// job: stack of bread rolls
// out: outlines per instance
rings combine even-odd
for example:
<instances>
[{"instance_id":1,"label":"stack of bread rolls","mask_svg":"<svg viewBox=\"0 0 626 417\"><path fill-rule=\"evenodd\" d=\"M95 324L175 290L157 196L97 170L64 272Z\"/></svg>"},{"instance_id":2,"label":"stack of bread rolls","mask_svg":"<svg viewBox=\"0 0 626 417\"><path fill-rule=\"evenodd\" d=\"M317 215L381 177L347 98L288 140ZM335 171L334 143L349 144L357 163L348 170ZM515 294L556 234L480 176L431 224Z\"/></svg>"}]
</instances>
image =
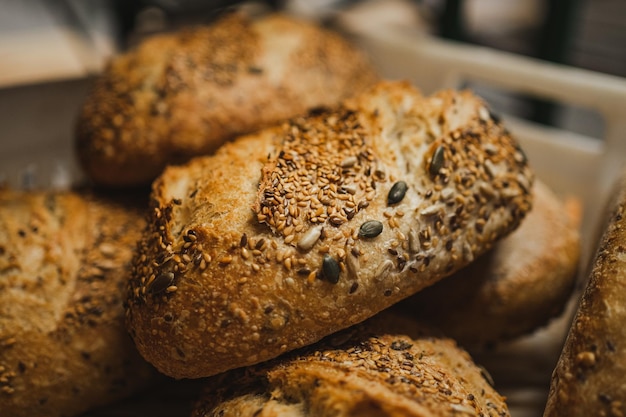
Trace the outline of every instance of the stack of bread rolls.
<instances>
[{"instance_id":1,"label":"stack of bread rolls","mask_svg":"<svg viewBox=\"0 0 626 417\"><path fill-rule=\"evenodd\" d=\"M123 196L96 196L90 193L70 191L22 191L0 190L0 408L2 416L49 416L76 415L90 408L123 398L160 379L156 371L140 357L124 327L124 289L135 244L145 225L144 210L136 199Z\"/></svg>"},{"instance_id":2,"label":"stack of bread rolls","mask_svg":"<svg viewBox=\"0 0 626 417\"><path fill-rule=\"evenodd\" d=\"M93 189L65 193L4 191L0 196L0 281L6 301L0 307L0 409L11 415L73 415L131 394L161 378L207 378L193 416L510 415L486 371L474 363L464 348L489 345L531 332L559 313L571 293L578 255L577 221L562 215L564 204L533 174L523 150L487 104L469 91L444 91L426 97L406 81L380 81L364 55L335 33L279 14L256 19L233 13L207 26L158 35L114 59L95 84L78 118L76 150ZM149 184L151 191L133 191L149 203L110 202L110 189ZM472 328L470 324L498 314L492 325ZM532 318L513 324L510 319L521 313ZM523 253L524 263L513 263Z\"/></svg>"}]
</instances>

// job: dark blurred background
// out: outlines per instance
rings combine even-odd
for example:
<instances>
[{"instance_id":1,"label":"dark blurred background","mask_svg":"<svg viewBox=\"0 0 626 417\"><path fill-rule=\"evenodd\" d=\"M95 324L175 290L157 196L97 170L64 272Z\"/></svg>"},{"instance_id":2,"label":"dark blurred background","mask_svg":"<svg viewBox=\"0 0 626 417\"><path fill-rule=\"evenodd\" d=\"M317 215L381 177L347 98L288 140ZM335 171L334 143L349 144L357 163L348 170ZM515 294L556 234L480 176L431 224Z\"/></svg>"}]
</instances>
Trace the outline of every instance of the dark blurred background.
<instances>
[{"instance_id":1,"label":"dark blurred background","mask_svg":"<svg viewBox=\"0 0 626 417\"><path fill-rule=\"evenodd\" d=\"M430 36L464 44L480 45L547 61L591 70L626 78L626 0L314 0L264 0L260 1L192 0L0 0L0 19L0 181L27 171L29 178L33 170L31 162L39 154L48 171L58 172L62 183L67 177L64 170L71 158L71 142L73 122L92 79L102 70L110 57L131 46L143 37L183 25L208 23L232 7L244 7L250 11L283 10L340 30L343 16L369 16L375 29L384 20L409 30L410 36ZM594 110L576 108L565 103L553 103L487 86L468 84L464 86L472 88L488 100L494 109L526 119L593 137L602 138L605 132L604 121Z\"/></svg>"},{"instance_id":2,"label":"dark blurred background","mask_svg":"<svg viewBox=\"0 0 626 417\"><path fill-rule=\"evenodd\" d=\"M479 44L555 62L568 64L620 76L626 76L626 2L622 0L537 0L512 1L492 0L408 0L403 3L412 4L415 13L428 23L428 31L433 35L464 42ZM247 2L220 0L209 1L195 0L114 0L113 4L120 22L122 33L127 34L137 30L146 30L151 16L166 25L178 22L201 22L209 20L219 11ZM321 1L291 0L267 0L260 2L274 9L285 9L318 18L328 18L338 11L344 11L368 3L389 3L388 7L395 7L395 1L352 0Z\"/></svg>"},{"instance_id":3,"label":"dark blurred background","mask_svg":"<svg viewBox=\"0 0 626 417\"><path fill-rule=\"evenodd\" d=\"M332 25L333 16L379 2L379 8L401 8L412 11L414 20L427 34L459 42L480 45L544 60L624 77L626 73L626 0L536 0L514 1L490 0L417 0L395 1L354 0L318 1L294 0L267 0L260 3L271 9L285 9ZM244 1L158 0L115 0L115 6L120 24L120 32L126 42L133 40L135 35L191 22L206 22L230 7L240 5ZM504 94L484 86L469 85L505 111L545 125L571 125L571 130L599 137L604 134L602 118L585 109L569 109L560 104L536 98Z\"/></svg>"}]
</instances>

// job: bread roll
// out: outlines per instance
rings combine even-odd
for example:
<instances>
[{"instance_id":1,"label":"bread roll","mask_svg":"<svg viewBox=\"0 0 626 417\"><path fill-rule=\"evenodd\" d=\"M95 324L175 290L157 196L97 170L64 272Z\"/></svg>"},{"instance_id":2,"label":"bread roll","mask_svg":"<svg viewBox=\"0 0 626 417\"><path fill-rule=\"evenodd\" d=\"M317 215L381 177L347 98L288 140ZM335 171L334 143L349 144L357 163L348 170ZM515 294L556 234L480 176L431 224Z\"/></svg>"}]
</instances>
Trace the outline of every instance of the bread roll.
<instances>
[{"instance_id":1,"label":"bread roll","mask_svg":"<svg viewBox=\"0 0 626 417\"><path fill-rule=\"evenodd\" d=\"M149 38L130 51L115 58L97 80L80 113L76 136L78 155L87 174L96 183L113 186L149 184L167 164L184 161L193 156L212 152L225 141L235 136L304 112L311 107L336 104L343 98L357 93L374 83L377 77L363 55L338 35L309 23L280 15L271 15L254 21L239 14L231 14L208 26L190 28Z\"/></svg>"},{"instance_id":2,"label":"bread roll","mask_svg":"<svg viewBox=\"0 0 626 417\"><path fill-rule=\"evenodd\" d=\"M197 405L192 417L260 417L279 416L302 417L310 416L326 417L377 416L383 417L464 416L510 416L505 401L493 388L486 372L473 363L469 355L449 339L435 336L422 329L418 332L418 325L383 313L382 317L377 317L363 325L348 329L308 348L250 369L232 371L209 380L203 396Z\"/></svg>"},{"instance_id":3,"label":"bread roll","mask_svg":"<svg viewBox=\"0 0 626 417\"><path fill-rule=\"evenodd\" d=\"M542 182L535 180L533 207L517 230L499 242L487 253L465 268L402 302L399 308L418 318L438 327L446 334L471 351L484 349L503 341L531 332L562 312L572 293L576 279L580 252L580 238L578 230L578 221L570 216L564 203Z\"/></svg>"},{"instance_id":4,"label":"bread roll","mask_svg":"<svg viewBox=\"0 0 626 417\"><path fill-rule=\"evenodd\" d=\"M123 288L128 276L128 266L137 239L145 223L143 213L125 205L70 192L20 192L4 190L0 192L0 414L7 417L34 416L73 416L90 408L127 396L145 386L156 373L138 354L124 327Z\"/></svg>"},{"instance_id":5,"label":"bread roll","mask_svg":"<svg viewBox=\"0 0 626 417\"><path fill-rule=\"evenodd\" d=\"M491 118L483 102L468 92L442 92L426 99L407 83L381 83L367 93L333 110L316 112L223 146L215 156L195 159L185 166L168 168L153 186L149 226L139 245L129 289L128 325L141 354L165 374L179 378L201 377L260 362L314 342L327 335L361 321L466 265L516 226L530 207L532 174L521 151L506 130Z\"/></svg>"},{"instance_id":6,"label":"bread roll","mask_svg":"<svg viewBox=\"0 0 626 417\"><path fill-rule=\"evenodd\" d=\"M609 417L626 415L626 334L623 329L626 317L626 170L615 191L614 201L609 204L608 223L602 237L594 260L592 269L562 351L552 377L549 396L544 416L551 417L605 416Z\"/></svg>"}]
</instances>

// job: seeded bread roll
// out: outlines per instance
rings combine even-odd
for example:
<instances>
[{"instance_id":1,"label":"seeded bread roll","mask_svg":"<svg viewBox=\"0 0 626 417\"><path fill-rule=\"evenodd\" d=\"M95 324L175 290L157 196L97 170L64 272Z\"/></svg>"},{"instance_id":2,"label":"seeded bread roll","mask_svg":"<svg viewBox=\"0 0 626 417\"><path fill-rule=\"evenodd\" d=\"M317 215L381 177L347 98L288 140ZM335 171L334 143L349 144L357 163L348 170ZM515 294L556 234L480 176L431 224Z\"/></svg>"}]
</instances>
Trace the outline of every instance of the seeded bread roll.
<instances>
[{"instance_id":1,"label":"seeded bread roll","mask_svg":"<svg viewBox=\"0 0 626 417\"><path fill-rule=\"evenodd\" d=\"M567 207L544 183L535 180L533 207L518 229L495 245L493 249L462 270L400 303L399 308L418 318L438 327L446 334L471 351L484 349L503 341L531 332L562 312L571 295L576 280L580 250L580 239L576 214L569 215Z\"/></svg>"},{"instance_id":2,"label":"seeded bread roll","mask_svg":"<svg viewBox=\"0 0 626 417\"><path fill-rule=\"evenodd\" d=\"M256 367L233 371L210 379L200 400L196 405L193 417L253 417L287 416L294 417L339 417L360 416L401 417L474 416L510 416L505 401L490 384L490 378L481 368L474 364L470 356L450 339L436 336L416 323L385 313L367 322L334 335L313 346Z\"/></svg>"},{"instance_id":3,"label":"seeded bread roll","mask_svg":"<svg viewBox=\"0 0 626 417\"><path fill-rule=\"evenodd\" d=\"M626 335L624 328L626 317L626 171L624 171L620 182L615 190L613 202L608 205L607 222L593 264L588 281L581 298L561 354L553 374L547 405L544 413L544 417L621 416L626 415Z\"/></svg>"},{"instance_id":4,"label":"seeded bread roll","mask_svg":"<svg viewBox=\"0 0 626 417\"><path fill-rule=\"evenodd\" d=\"M336 104L342 99L362 91L376 81L376 75L363 55L338 35L308 23L279 15L273 15L253 21L239 14L232 14L208 26L190 28L149 38L132 50L115 58L97 81L80 114L77 127L77 147L82 165L89 177L97 183L113 186L149 184L168 163L178 163L197 155L211 153L225 141L233 137L305 112L310 107Z\"/></svg>"},{"instance_id":5,"label":"seeded bread roll","mask_svg":"<svg viewBox=\"0 0 626 417\"><path fill-rule=\"evenodd\" d=\"M0 408L2 416L73 416L91 408L127 396L145 386L156 373L138 354L124 327L123 290L128 274L128 267L136 241L145 223L142 213L119 204L68 192L18 192L3 190L0 194Z\"/></svg>"},{"instance_id":6,"label":"seeded bread roll","mask_svg":"<svg viewBox=\"0 0 626 417\"><path fill-rule=\"evenodd\" d=\"M469 92L446 91L425 99L406 82L377 84L371 91L333 110L319 111L225 145L215 156L195 159L185 166L169 167L153 185L149 226L139 245L129 289L128 326L142 355L168 376L193 378L212 375L229 369L260 362L314 342L327 335L361 321L459 269L489 248L497 239L514 229L531 205L532 174L521 151L506 130L491 118L485 104Z\"/></svg>"}]
</instances>

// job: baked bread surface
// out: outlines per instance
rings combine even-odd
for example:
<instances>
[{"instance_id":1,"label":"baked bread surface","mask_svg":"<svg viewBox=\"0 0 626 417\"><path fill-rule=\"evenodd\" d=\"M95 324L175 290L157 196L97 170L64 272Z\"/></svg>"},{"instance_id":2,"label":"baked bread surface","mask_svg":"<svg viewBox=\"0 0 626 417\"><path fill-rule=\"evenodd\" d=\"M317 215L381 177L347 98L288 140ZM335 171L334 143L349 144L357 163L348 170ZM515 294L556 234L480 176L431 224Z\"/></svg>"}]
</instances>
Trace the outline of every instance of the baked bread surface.
<instances>
[{"instance_id":1,"label":"baked bread surface","mask_svg":"<svg viewBox=\"0 0 626 417\"><path fill-rule=\"evenodd\" d=\"M425 99L406 82L385 82L335 110L319 111L225 145L214 156L195 159L185 166L168 168L153 185L150 225L140 242L129 287L128 326L141 354L168 376L193 378L212 375L233 368L253 364L314 342L331 333L361 321L464 266L514 228L531 206L532 174L520 149L502 126L491 118L483 102L467 92L446 91Z\"/></svg>"},{"instance_id":2,"label":"baked bread surface","mask_svg":"<svg viewBox=\"0 0 626 417\"><path fill-rule=\"evenodd\" d=\"M148 38L126 53L115 57L95 83L78 119L76 139L78 152L83 168L91 179L100 184L115 186L147 184L157 176L168 163L178 163L197 155L211 153L225 141L235 136L301 113L312 107L336 104L342 99L362 91L376 81L376 75L363 55L338 35L309 23L281 15L271 15L254 20L236 12L226 16L211 25L189 28Z\"/></svg>"},{"instance_id":3,"label":"baked bread surface","mask_svg":"<svg viewBox=\"0 0 626 417\"><path fill-rule=\"evenodd\" d=\"M92 408L127 396L147 385L156 372L138 354L124 326L123 291L133 250L145 222L143 212L120 204L72 192L24 192L1 190L0 195L0 415L5 416L73 416Z\"/></svg>"},{"instance_id":4,"label":"baked bread surface","mask_svg":"<svg viewBox=\"0 0 626 417\"><path fill-rule=\"evenodd\" d=\"M495 391L486 372L474 363L468 354L457 346L453 340L435 335L417 323L385 313L362 324L326 338L317 344L267 363L250 368L232 371L209 379L203 395L196 405L193 417L239 416L274 417L326 417L371 416L390 417L483 416L509 416L505 399Z\"/></svg>"},{"instance_id":5,"label":"baked bread surface","mask_svg":"<svg viewBox=\"0 0 626 417\"><path fill-rule=\"evenodd\" d=\"M609 416L609 417L626 415L626 334L623 327L626 319L626 170L615 188L614 197L607 210L607 219L589 277L581 298L562 351L552 376L549 396L544 416L548 417Z\"/></svg>"},{"instance_id":6,"label":"baked bread surface","mask_svg":"<svg viewBox=\"0 0 626 417\"><path fill-rule=\"evenodd\" d=\"M577 276L580 251L580 238L576 213L568 214L568 207L542 181L536 180L533 187L533 207L519 227L508 236L496 243L491 250L463 269L400 303L399 308L438 328L471 351L492 347L496 344L533 331L561 313L572 294Z\"/></svg>"}]
</instances>

